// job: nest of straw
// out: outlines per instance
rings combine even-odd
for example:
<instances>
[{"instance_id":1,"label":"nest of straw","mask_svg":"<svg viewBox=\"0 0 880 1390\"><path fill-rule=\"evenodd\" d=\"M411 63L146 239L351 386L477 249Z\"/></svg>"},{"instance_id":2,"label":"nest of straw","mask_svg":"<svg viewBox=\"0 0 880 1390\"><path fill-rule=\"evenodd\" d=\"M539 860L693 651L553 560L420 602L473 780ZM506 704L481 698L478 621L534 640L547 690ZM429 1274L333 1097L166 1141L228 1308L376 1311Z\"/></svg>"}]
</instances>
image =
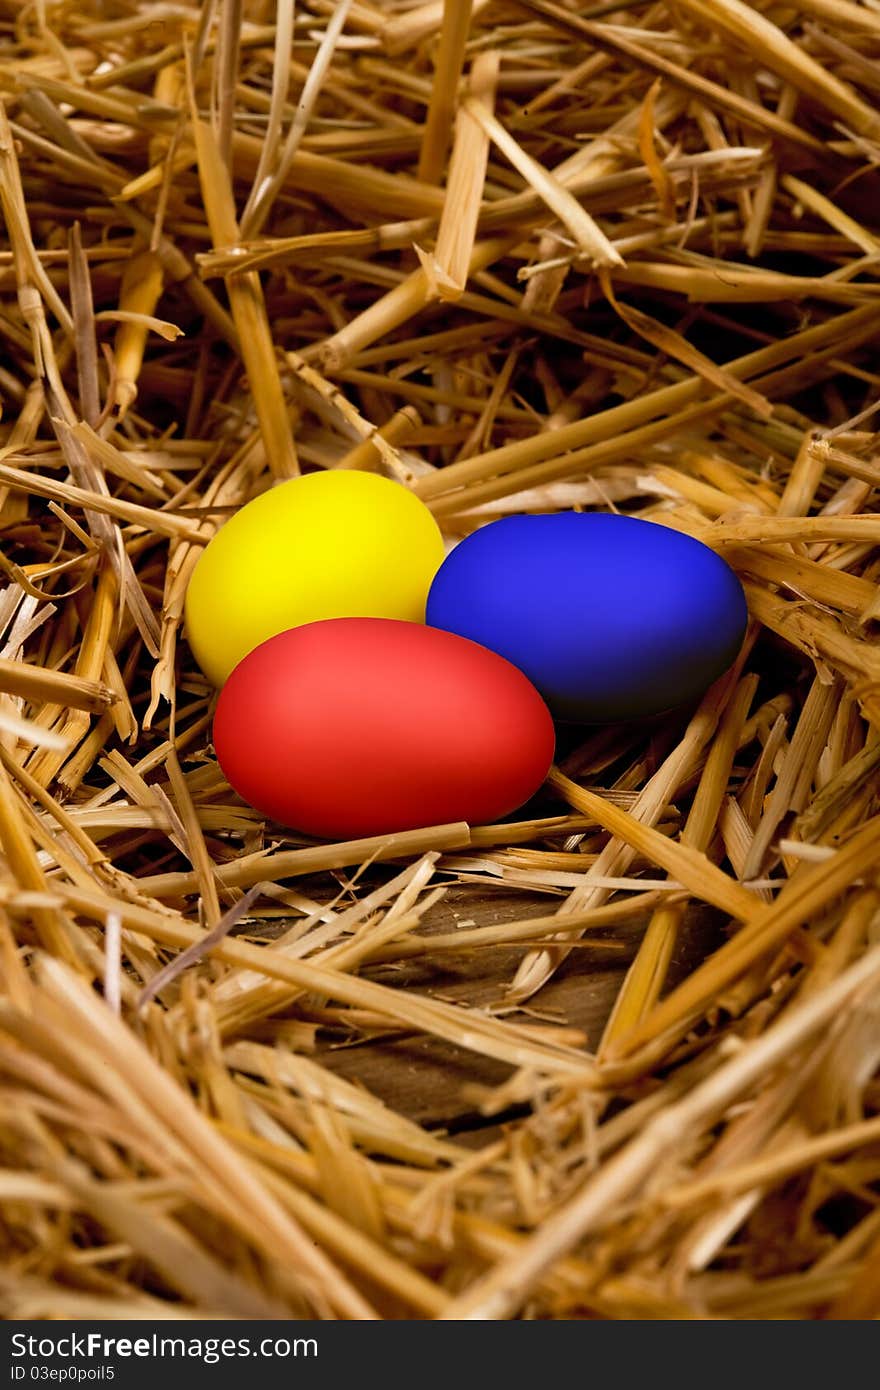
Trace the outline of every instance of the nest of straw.
<instances>
[{"instance_id":1,"label":"nest of straw","mask_svg":"<svg viewBox=\"0 0 880 1390\"><path fill-rule=\"evenodd\" d=\"M0 601L0 1311L9 1318L873 1318L880 1314L880 1086L878 1082L880 691L876 435L880 7L871 0L622 0L593 7L539 0L205 0L201 6L120 0L71 6L0 3L0 323L2 594ZM716 546L743 577L753 619L739 661L695 709L643 725L572 731L537 802L504 826L443 826L344 845L310 844L260 820L223 782L210 743L212 697L181 635L182 596L200 549L234 508L300 468L375 468L413 487L453 539L504 513L575 507L635 511Z\"/></svg>"}]
</instances>

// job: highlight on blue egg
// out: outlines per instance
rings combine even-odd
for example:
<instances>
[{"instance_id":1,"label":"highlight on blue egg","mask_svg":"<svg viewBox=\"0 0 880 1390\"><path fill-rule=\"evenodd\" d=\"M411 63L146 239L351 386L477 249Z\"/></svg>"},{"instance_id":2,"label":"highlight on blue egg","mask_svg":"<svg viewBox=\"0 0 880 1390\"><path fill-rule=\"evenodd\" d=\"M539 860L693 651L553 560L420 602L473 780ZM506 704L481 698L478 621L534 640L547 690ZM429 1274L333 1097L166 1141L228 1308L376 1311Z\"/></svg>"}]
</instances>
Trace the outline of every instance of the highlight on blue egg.
<instances>
[{"instance_id":1,"label":"highlight on blue egg","mask_svg":"<svg viewBox=\"0 0 880 1390\"><path fill-rule=\"evenodd\" d=\"M503 518L485 525L458 544L441 565L428 595L427 624L467 637L504 656L528 676L559 720L590 723L645 718L695 701L731 666L740 648L748 620L744 593L736 574L719 555L699 541L654 522L617 514L568 512Z\"/></svg>"}]
</instances>

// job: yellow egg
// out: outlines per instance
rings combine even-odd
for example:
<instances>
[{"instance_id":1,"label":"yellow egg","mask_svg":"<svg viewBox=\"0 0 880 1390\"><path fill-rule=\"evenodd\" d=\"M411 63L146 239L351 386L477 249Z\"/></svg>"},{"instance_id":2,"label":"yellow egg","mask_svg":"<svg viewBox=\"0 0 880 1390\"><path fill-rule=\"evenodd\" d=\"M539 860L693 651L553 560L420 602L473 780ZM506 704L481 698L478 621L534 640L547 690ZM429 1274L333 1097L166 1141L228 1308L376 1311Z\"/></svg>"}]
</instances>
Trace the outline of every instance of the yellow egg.
<instances>
[{"instance_id":1,"label":"yellow egg","mask_svg":"<svg viewBox=\"0 0 880 1390\"><path fill-rule=\"evenodd\" d=\"M382 617L423 623L428 588L445 554L440 532L428 508L405 487L378 475L354 471L324 471L284 482L247 504L223 526L201 555L188 587L185 609L186 633L194 654L206 677L220 686L242 658L263 642L285 630L314 621L342 617Z\"/></svg>"}]
</instances>

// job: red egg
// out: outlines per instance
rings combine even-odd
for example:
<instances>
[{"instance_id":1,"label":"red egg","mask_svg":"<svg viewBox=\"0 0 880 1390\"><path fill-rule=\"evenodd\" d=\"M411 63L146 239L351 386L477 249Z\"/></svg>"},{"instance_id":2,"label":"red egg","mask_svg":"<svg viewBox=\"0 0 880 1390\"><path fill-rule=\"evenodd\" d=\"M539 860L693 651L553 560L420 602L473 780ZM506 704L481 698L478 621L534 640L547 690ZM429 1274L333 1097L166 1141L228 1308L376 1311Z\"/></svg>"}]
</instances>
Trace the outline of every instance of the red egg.
<instances>
[{"instance_id":1,"label":"red egg","mask_svg":"<svg viewBox=\"0 0 880 1390\"><path fill-rule=\"evenodd\" d=\"M221 692L214 722L214 741L222 772L242 798L269 817L314 836L345 839L457 821L486 824L513 811L539 788L553 759L555 730L546 705L526 677L507 660L468 639L417 624L388 619L344 618L311 623L282 633L261 644L238 664Z\"/></svg>"}]
</instances>

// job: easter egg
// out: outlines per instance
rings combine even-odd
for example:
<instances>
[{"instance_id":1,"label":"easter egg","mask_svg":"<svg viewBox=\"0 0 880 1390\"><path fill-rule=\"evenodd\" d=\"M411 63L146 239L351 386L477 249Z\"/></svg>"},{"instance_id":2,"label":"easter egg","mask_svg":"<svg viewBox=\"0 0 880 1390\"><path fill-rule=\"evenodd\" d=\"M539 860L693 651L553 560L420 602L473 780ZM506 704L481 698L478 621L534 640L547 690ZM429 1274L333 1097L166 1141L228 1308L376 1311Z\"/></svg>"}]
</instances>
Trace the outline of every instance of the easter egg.
<instances>
[{"instance_id":1,"label":"easter egg","mask_svg":"<svg viewBox=\"0 0 880 1390\"><path fill-rule=\"evenodd\" d=\"M220 693L214 724L214 745L222 771L237 793L266 816L319 838L347 839L458 821L490 822L516 809L539 788L550 766L554 749L554 727L544 702L523 674L503 658L464 638L416 624L384 619L354 618L316 622L277 635L255 649L236 667Z\"/></svg>"},{"instance_id":2,"label":"easter egg","mask_svg":"<svg viewBox=\"0 0 880 1390\"><path fill-rule=\"evenodd\" d=\"M379 475L348 470L317 472L284 482L249 502L226 522L202 553L189 583L185 603L186 633L194 655L209 680L219 686L247 653L275 634L308 622L343 616L372 616L422 622L428 587L445 553L440 532L427 507L406 488Z\"/></svg>"},{"instance_id":3,"label":"easter egg","mask_svg":"<svg viewBox=\"0 0 880 1390\"><path fill-rule=\"evenodd\" d=\"M427 606L427 623L481 643L517 665L537 687L559 720L598 722L646 717L694 701L732 664L739 650L748 620L745 599L738 577L718 555L699 541L655 523L618 514L566 513L509 517L491 522L466 538L447 557L432 583Z\"/></svg>"}]
</instances>

